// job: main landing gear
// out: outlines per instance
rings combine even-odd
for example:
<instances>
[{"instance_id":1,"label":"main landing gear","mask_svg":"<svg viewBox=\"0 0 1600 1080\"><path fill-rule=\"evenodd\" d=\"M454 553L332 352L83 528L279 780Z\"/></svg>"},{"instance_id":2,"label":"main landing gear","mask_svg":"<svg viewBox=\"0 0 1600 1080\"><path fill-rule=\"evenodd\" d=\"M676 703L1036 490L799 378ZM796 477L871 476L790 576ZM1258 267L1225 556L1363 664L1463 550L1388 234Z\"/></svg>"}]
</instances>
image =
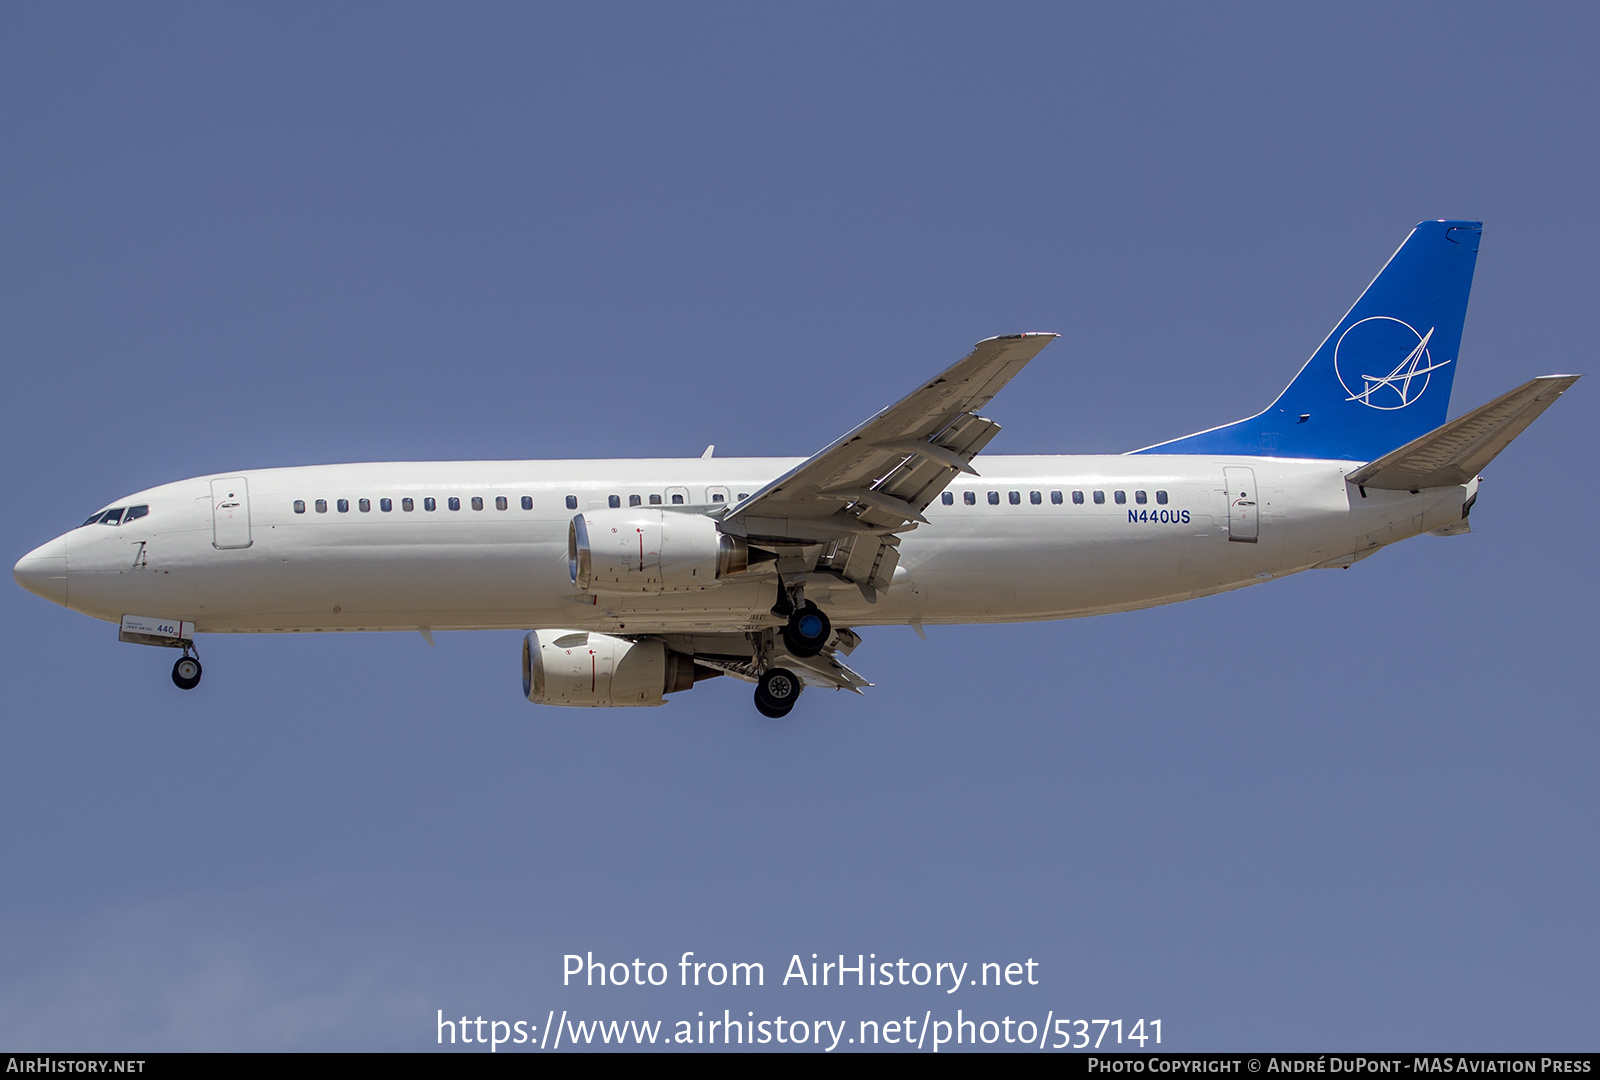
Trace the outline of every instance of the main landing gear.
<instances>
[{"instance_id":1,"label":"main landing gear","mask_svg":"<svg viewBox=\"0 0 1600 1080\"><path fill-rule=\"evenodd\" d=\"M782 631L783 643L790 653L799 658L808 658L817 655L821 652L832 632L831 623L826 614L811 601L806 601L792 610Z\"/></svg>"},{"instance_id":2,"label":"main landing gear","mask_svg":"<svg viewBox=\"0 0 1600 1080\"><path fill-rule=\"evenodd\" d=\"M202 674L202 667L196 655L191 655L190 651L186 648L183 656L176 661L172 670L172 681L181 690L192 690L200 683Z\"/></svg>"},{"instance_id":3,"label":"main landing gear","mask_svg":"<svg viewBox=\"0 0 1600 1080\"><path fill-rule=\"evenodd\" d=\"M755 704L758 711L764 716L775 719L783 718L793 709L802 689L800 679L791 671L781 668L770 668L758 680L755 692Z\"/></svg>"},{"instance_id":4,"label":"main landing gear","mask_svg":"<svg viewBox=\"0 0 1600 1080\"><path fill-rule=\"evenodd\" d=\"M821 653L832 635L831 620L816 604L803 599L802 586L789 586L780 581L777 602L772 609L773 614L786 620L780 631L784 647L790 655L798 659L814 657ZM779 667L765 668L757 683L754 703L761 714L770 718L782 718L792 710L803 688L801 680L793 671ZM757 647L757 662L766 665L771 638L766 637Z\"/></svg>"},{"instance_id":5,"label":"main landing gear","mask_svg":"<svg viewBox=\"0 0 1600 1080\"><path fill-rule=\"evenodd\" d=\"M781 631L784 644L791 654L800 659L819 655L832 633L831 623L826 614L812 602L803 599L803 585L790 586L780 581L777 602L771 610L773 615L787 620Z\"/></svg>"}]
</instances>

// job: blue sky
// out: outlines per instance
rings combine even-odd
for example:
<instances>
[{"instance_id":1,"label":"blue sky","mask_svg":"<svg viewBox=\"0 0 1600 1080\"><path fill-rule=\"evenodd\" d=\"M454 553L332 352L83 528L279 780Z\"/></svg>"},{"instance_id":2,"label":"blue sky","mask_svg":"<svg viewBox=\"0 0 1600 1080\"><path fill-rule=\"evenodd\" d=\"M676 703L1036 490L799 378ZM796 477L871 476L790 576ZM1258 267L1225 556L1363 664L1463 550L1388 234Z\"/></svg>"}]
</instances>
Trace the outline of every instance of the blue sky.
<instances>
[{"instance_id":1,"label":"blue sky","mask_svg":"<svg viewBox=\"0 0 1600 1080\"><path fill-rule=\"evenodd\" d=\"M0 15L0 318L7 512L0 529L12 560L126 492L192 474L331 461L653 456L809 454L993 333L1052 329L1063 336L994 403L998 453L1120 452L1240 417L1271 401L1417 219L1460 216L1486 222L1451 410L1458 414L1539 373L1590 370L1597 275L1588 216L1597 190L1600 14L1584 5L868 6L184 5L10 5ZM0 730L0 1045L34 1049L428 1049L445 1015L691 1018L700 1010L873 1019L964 1006L967 1016L1161 1018L1165 1049L1594 1049L1597 1041L1595 708L1594 404L1583 382L1488 469L1469 538L1410 540L1346 572L1318 572L1187 605L1063 624L871 631L851 661L878 685L864 698L812 693L785 724L760 720L741 685L714 681L656 711L562 712L520 700L516 633L205 640L202 690L174 690L168 654L116 643L114 630L12 588L0 591L7 706ZM1038 960L1041 986L961 996L771 986L793 953L964 962ZM563 953L764 961L770 985L754 992L561 988Z\"/></svg>"}]
</instances>

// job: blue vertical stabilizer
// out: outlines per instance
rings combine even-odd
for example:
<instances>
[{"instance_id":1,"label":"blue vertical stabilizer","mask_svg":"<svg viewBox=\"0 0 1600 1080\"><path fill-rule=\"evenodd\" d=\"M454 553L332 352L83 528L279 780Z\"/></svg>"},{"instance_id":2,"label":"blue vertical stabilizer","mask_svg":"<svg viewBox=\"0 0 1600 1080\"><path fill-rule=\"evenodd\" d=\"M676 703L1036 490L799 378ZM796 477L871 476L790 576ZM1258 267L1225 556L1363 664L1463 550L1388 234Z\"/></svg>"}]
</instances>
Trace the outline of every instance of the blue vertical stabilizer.
<instances>
[{"instance_id":1,"label":"blue vertical stabilizer","mask_svg":"<svg viewBox=\"0 0 1600 1080\"><path fill-rule=\"evenodd\" d=\"M1418 225L1275 402L1256 416L1134 452L1154 454L1207 454L1370 461L1440 426L1445 422L1482 225L1471 221L1428 221Z\"/></svg>"}]
</instances>

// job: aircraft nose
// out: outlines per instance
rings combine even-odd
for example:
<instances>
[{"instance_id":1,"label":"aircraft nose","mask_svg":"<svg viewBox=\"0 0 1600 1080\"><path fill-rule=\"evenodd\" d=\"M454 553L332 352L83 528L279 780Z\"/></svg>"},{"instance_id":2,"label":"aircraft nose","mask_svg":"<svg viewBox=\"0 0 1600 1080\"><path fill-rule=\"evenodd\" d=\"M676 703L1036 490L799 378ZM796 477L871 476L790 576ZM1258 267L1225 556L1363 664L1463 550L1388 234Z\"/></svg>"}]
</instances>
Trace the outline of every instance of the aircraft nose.
<instances>
[{"instance_id":1,"label":"aircraft nose","mask_svg":"<svg viewBox=\"0 0 1600 1080\"><path fill-rule=\"evenodd\" d=\"M61 536L44 544L25 555L14 566L14 576L18 584L28 591L65 607L67 600L67 555L66 536Z\"/></svg>"}]
</instances>

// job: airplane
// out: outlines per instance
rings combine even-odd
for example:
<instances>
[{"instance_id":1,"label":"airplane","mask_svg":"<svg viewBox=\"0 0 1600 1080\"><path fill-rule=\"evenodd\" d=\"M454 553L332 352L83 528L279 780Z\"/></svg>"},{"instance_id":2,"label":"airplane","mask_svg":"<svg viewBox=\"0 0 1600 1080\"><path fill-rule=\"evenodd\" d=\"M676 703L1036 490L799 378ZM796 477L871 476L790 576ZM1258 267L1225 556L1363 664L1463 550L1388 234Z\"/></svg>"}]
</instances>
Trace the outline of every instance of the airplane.
<instances>
[{"instance_id":1,"label":"airplane","mask_svg":"<svg viewBox=\"0 0 1600 1080\"><path fill-rule=\"evenodd\" d=\"M1580 377L1542 375L1451 421L1445 422L1482 223L1444 220L1419 223L1274 402L1248 418L1119 455L979 456L1001 428L979 412L1057 335L1021 332L982 340L967 356L808 458L654 459L365 463L234 471L163 484L119 499L17 561L13 576L27 591L119 627L120 641L180 649L171 680L186 691L201 682L197 634L419 631L531 628L522 644L523 695L533 703L566 706L653 706L716 675L753 683L756 709L772 719L788 715L806 686L861 691L872 684L845 664L866 627L1054 620L1144 608L1233 590L1313 568L1345 568L1409 536L1466 534L1483 468Z\"/></svg>"}]
</instances>

